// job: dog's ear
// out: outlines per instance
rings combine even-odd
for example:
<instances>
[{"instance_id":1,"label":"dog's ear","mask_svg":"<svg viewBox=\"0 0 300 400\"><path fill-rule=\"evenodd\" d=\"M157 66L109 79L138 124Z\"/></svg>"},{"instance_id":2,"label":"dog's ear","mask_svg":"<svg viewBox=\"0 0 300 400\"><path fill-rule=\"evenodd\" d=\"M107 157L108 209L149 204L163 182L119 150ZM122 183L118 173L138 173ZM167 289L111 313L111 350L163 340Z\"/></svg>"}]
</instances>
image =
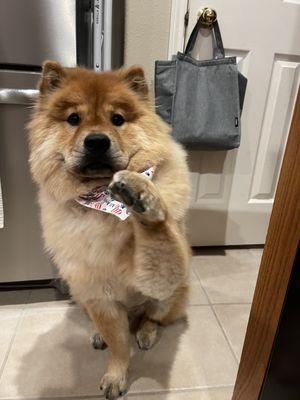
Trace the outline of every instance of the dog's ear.
<instances>
[{"instance_id":1,"label":"dog's ear","mask_svg":"<svg viewBox=\"0 0 300 400\"><path fill-rule=\"evenodd\" d=\"M64 68L57 62L53 61L48 61L48 60L43 63L42 74L42 76L39 85L39 89L42 94L44 94L49 91L51 91L55 89L60 86L60 84L66 73L65 72Z\"/></svg>"},{"instance_id":2,"label":"dog's ear","mask_svg":"<svg viewBox=\"0 0 300 400\"><path fill-rule=\"evenodd\" d=\"M142 67L138 65L133 65L133 66L127 69L123 70L121 70L122 76L125 81L129 86L132 90L139 94L142 98L148 98L148 92L149 92L147 83L146 82L144 71Z\"/></svg>"}]
</instances>

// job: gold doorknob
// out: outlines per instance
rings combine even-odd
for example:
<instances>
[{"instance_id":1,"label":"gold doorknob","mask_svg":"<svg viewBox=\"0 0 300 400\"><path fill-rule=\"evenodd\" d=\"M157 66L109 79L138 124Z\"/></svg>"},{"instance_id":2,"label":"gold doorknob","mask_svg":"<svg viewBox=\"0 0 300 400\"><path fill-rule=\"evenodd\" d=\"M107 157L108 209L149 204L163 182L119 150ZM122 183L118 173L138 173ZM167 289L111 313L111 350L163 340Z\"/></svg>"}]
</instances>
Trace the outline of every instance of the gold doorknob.
<instances>
[{"instance_id":1,"label":"gold doorknob","mask_svg":"<svg viewBox=\"0 0 300 400\"><path fill-rule=\"evenodd\" d=\"M215 22L217 18L217 14L215 10L209 7L204 7L204 8L199 10L198 12L198 16L202 24L209 27L210 26Z\"/></svg>"}]
</instances>

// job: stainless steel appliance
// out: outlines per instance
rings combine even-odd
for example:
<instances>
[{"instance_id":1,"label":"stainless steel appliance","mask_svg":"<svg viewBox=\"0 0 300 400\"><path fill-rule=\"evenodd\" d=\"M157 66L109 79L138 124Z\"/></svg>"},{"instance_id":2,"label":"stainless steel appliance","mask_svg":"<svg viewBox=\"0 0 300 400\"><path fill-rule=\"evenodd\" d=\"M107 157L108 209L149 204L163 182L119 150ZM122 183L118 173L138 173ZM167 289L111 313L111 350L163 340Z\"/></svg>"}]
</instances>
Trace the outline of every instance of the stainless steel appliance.
<instances>
[{"instance_id":1,"label":"stainless steel appliance","mask_svg":"<svg viewBox=\"0 0 300 400\"><path fill-rule=\"evenodd\" d=\"M4 226L0 231L0 283L22 281L49 279L55 277L55 269L43 249L36 193L36 188L31 179L28 164L27 134L25 127L29 116L32 100L36 94L36 85L39 78L42 62L46 59L56 60L67 66L81 65L100 70L121 67L123 59L124 17L124 0L25 0L0 0L0 172L4 217Z\"/></svg>"}]
</instances>

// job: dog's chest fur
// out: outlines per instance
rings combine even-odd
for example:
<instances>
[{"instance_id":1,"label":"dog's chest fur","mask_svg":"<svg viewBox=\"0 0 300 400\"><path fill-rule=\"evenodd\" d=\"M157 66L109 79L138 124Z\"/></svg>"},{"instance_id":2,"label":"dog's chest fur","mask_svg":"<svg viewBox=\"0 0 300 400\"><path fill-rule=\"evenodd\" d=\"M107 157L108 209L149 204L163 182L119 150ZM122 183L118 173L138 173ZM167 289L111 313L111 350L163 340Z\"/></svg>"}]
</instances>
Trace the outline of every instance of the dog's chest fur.
<instances>
[{"instance_id":1,"label":"dog's chest fur","mask_svg":"<svg viewBox=\"0 0 300 400\"><path fill-rule=\"evenodd\" d=\"M82 302L99 299L104 300L114 300L122 302L130 307L143 300L135 293L130 291L130 281L132 276L134 239L132 226L130 222L118 220L115 216L106 214L102 212L87 209L79 205L60 205L41 192L40 199L45 242L47 248L52 255L58 266L61 274L70 284L72 294L77 301Z\"/></svg>"}]
</instances>

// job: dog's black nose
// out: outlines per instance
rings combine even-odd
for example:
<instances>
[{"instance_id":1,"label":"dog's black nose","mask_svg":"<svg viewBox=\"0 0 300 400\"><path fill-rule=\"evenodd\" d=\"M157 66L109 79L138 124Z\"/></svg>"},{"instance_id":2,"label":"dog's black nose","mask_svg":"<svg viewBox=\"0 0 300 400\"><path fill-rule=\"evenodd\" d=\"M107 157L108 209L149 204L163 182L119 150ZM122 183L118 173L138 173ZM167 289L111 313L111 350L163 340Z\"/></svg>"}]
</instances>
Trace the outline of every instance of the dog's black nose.
<instances>
[{"instance_id":1,"label":"dog's black nose","mask_svg":"<svg viewBox=\"0 0 300 400\"><path fill-rule=\"evenodd\" d=\"M110 140L108 136L104 134L100 133L92 133L88 135L87 135L85 139L84 140L84 145L85 149L92 153L99 153L103 154L107 152L107 151L110 147Z\"/></svg>"}]
</instances>

